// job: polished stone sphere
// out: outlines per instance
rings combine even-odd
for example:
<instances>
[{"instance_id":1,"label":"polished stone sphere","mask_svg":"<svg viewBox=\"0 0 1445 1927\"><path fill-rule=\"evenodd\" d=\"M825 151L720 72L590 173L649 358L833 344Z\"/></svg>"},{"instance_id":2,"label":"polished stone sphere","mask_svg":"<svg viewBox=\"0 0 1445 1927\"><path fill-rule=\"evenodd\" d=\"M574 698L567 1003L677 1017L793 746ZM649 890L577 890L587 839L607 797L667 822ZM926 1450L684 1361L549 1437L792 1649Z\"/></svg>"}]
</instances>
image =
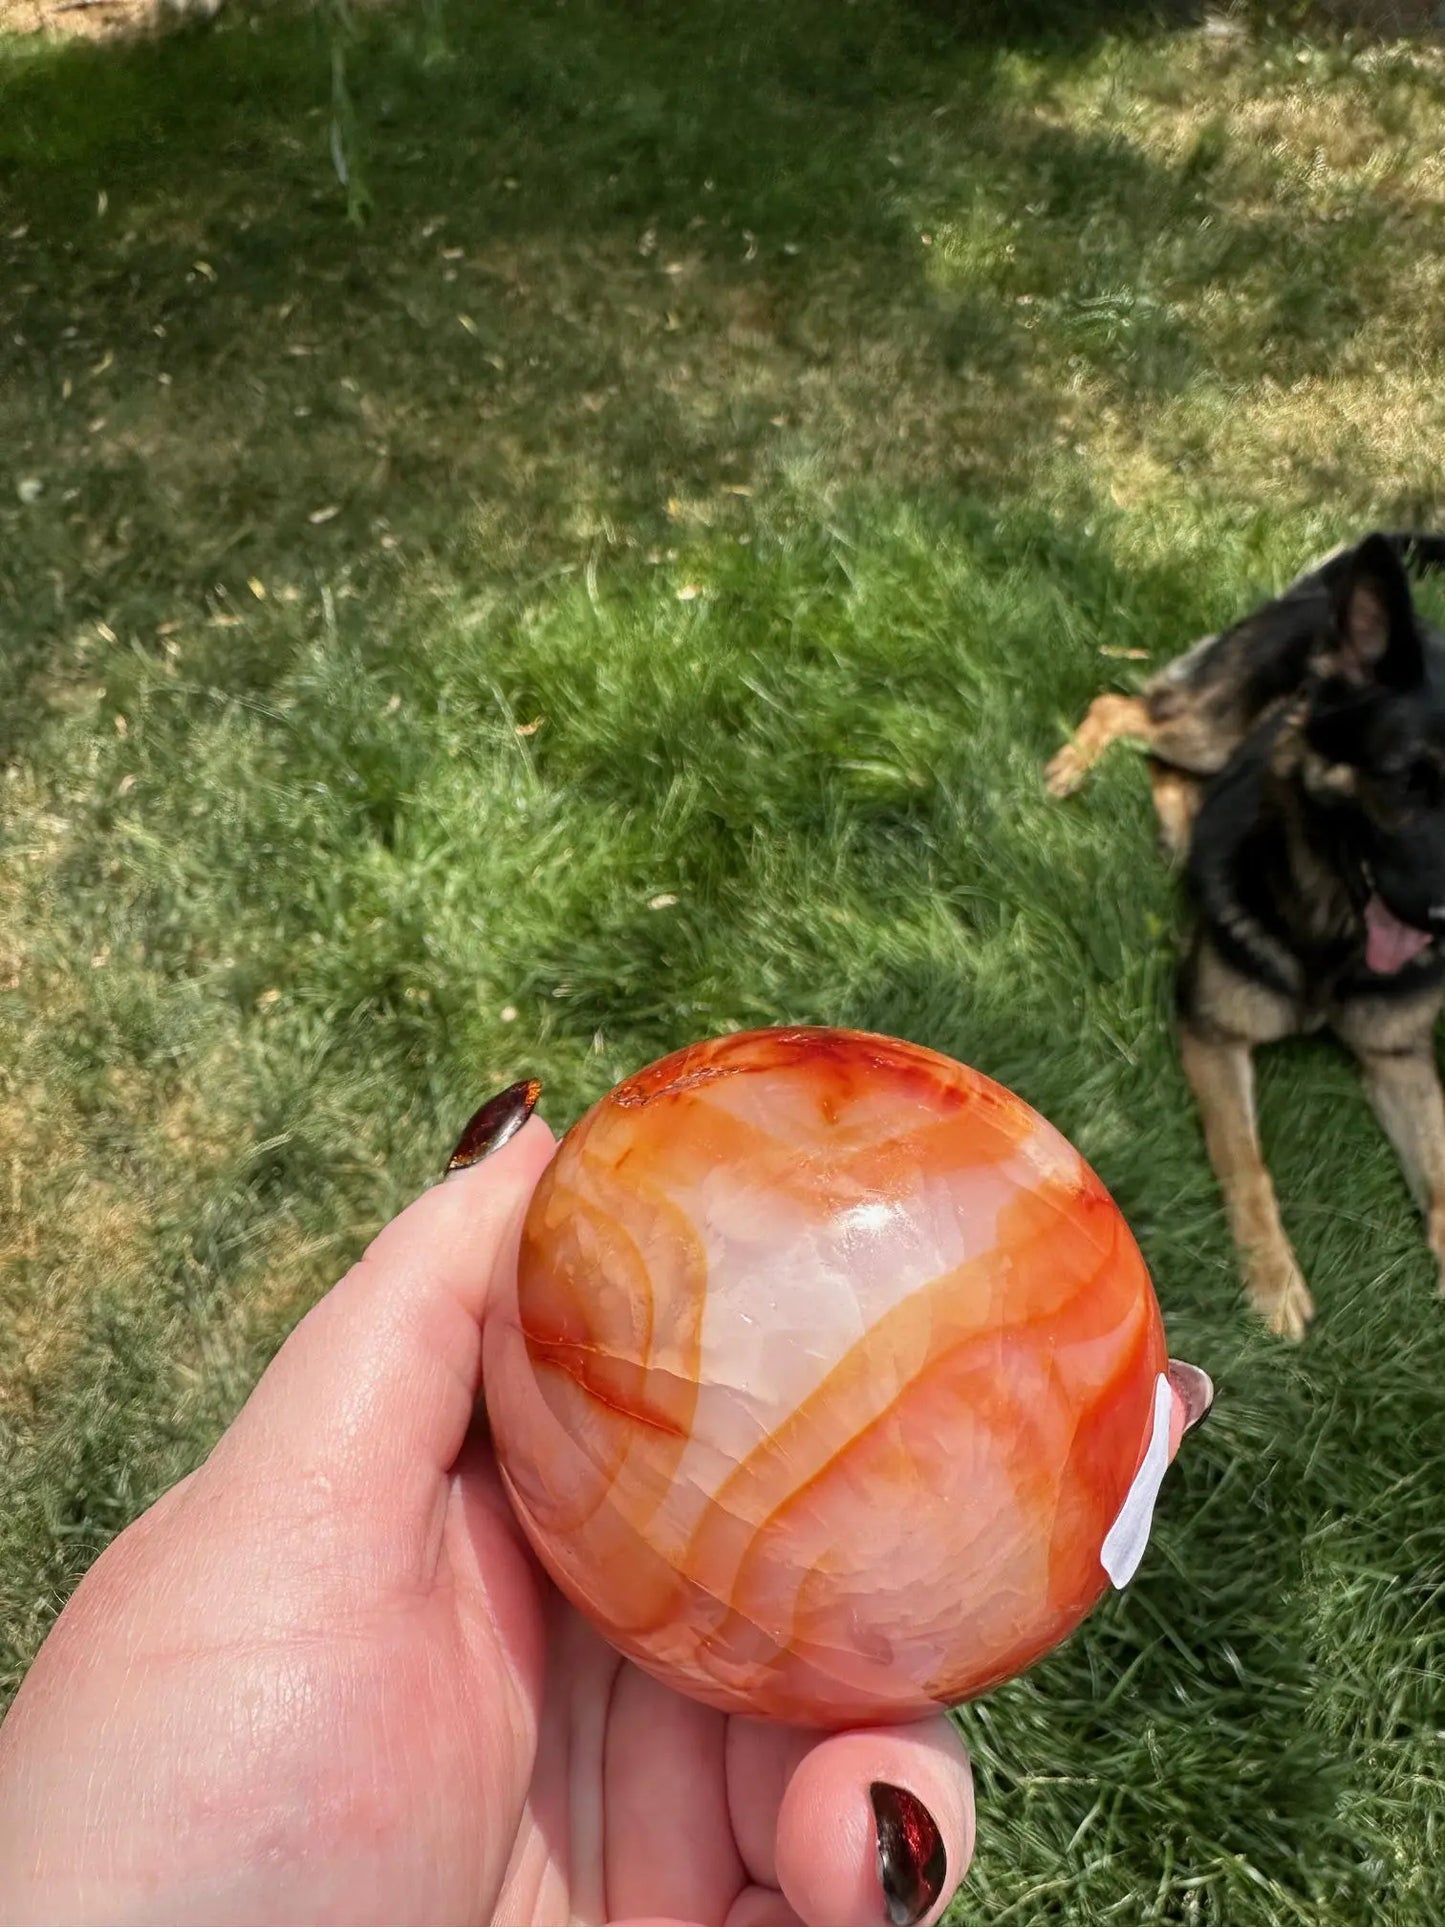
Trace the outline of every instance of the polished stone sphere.
<instances>
[{"instance_id":1,"label":"polished stone sphere","mask_svg":"<svg viewBox=\"0 0 1445 1927\"><path fill-rule=\"evenodd\" d=\"M1168 1394L1164 1332L1147 1270L1119 1209L1072 1145L1019 1098L974 1070L908 1042L836 1029L775 1029L727 1036L682 1050L617 1086L568 1131L537 1190L522 1229L515 1303L504 1300L485 1327L487 1407L505 1483L531 1545L556 1584L620 1650L659 1678L715 1707L826 1727L910 1718L967 1699L1022 1671L1073 1631L1108 1586L1105 1541L1138 1484L1148 1485L1142 1532L1167 1452Z\"/></svg>"}]
</instances>

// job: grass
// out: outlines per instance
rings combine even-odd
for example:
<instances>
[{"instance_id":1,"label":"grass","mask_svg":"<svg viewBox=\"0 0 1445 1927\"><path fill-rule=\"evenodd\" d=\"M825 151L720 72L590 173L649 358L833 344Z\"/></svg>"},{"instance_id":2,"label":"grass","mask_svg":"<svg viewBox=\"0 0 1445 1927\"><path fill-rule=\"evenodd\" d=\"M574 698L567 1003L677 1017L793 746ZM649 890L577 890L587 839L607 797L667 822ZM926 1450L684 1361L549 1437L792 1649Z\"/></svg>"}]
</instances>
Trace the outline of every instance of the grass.
<instances>
[{"instance_id":1,"label":"grass","mask_svg":"<svg viewBox=\"0 0 1445 1927\"><path fill-rule=\"evenodd\" d=\"M1275 1050L1262 1067L1262 1125L1322 1323L1298 1354L1249 1325L1166 1022L1178 906L1129 757L1107 766L1079 806L1046 803L1038 770L1101 681L1126 685L1336 540L1375 524L1438 524L1445 484L1439 51L1167 33L1130 12L768 0L529 0L364 20L348 61L372 216L352 226L327 156L330 67L315 21L275 14L107 48L0 43L0 1412L0 1687L13 1688L57 1607L104 1541L206 1450L289 1325L381 1221L426 1182L483 1094L535 1071L554 1125L664 1048L735 1025L814 1020L888 1029L960 1055L1015 1086L1077 1140L1118 1196L1151 1259L1176 1347L1219 1377L1218 1414L1176 1471L1144 1573L1061 1654L961 1717L978 1761L983 1834L959 1920L1431 1926L1441 1919L1445 1323L1419 1229L1346 1064L1322 1045Z\"/></svg>"}]
</instances>

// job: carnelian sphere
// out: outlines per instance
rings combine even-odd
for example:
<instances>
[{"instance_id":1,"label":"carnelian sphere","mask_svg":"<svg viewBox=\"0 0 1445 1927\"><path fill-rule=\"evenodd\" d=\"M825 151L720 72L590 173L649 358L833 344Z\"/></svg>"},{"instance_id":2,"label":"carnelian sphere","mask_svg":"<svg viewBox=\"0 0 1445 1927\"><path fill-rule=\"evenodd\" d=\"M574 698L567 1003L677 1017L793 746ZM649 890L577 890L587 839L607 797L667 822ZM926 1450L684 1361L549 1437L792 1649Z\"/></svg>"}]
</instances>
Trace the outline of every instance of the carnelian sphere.
<instances>
[{"instance_id":1,"label":"carnelian sphere","mask_svg":"<svg viewBox=\"0 0 1445 1927\"><path fill-rule=\"evenodd\" d=\"M485 1396L504 1481L531 1545L560 1588L626 1656L681 1691L720 1709L830 1727L910 1718L964 1700L1023 1670L1075 1629L1108 1585L1100 1549L1149 1447L1156 1385L1167 1364L1160 1312L1139 1250L1113 1200L1070 1143L1019 1098L973 1069L910 1043L843 1030L779 1029L736 1034L680 1050L618 1086L566 1133L524 1219L515 1298L486 1324Z\"/></svg>"}]
</instances>

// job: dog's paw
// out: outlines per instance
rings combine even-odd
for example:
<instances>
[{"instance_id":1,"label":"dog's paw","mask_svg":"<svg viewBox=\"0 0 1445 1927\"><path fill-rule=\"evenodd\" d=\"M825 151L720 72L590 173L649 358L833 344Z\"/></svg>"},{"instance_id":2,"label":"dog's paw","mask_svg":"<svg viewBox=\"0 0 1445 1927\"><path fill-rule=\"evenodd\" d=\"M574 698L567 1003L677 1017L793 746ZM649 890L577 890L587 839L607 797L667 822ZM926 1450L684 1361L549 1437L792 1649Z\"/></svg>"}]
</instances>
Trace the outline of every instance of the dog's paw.
<instances>
[{"instance_id":1,"label":"dog's paw","mask_svg":"<svg viewBox=\"0 0 1445 1927\"><path fill-rule=\"evenodd\" d=\"M1427 1235L1429 1247L1437 1263L1439 1296L1445 1301L1445 1206L1435 1202L1426 1208Z\"/></svg>"},{"instance_id":2,"label":"dog's paw","mask_svg":"<svg viewBox=\"0 0 1445 1927\"><path fill-rule=\"evenodd\" d=\"M1278 1336L1290 1342L1297 1343L1303 1339L1314 1316L1313 1298L1301 1279L1275 1307L1268 1320L1270 1329Z\"/></svg>"},{"instance_id":3,"label":"dog's paw","mask_svg":"<svg viewBox=\"0 0 1445 1927\"><path fill-rule=\"evenodd\" d=\"M1274 1334L1295 1344L1303 1339L1314 1316L1314 1302L1293 1256L1287 1250L1250 1266L1249 1293L1252 1303Z\"/></svg>"},{"instance_id":4,"label":"dog's paw","mask_svg":"<svg viewBox=\"0 0 1445 1927\"><path fill-rule=\"evenodd\" d=\"M1064 745L1047 764L1044 774L1045 787L1052 798L1061 799L1073 794L1083 785L1090 764L1076 744L1071 742Z\"/></svg>"}]
</instances>

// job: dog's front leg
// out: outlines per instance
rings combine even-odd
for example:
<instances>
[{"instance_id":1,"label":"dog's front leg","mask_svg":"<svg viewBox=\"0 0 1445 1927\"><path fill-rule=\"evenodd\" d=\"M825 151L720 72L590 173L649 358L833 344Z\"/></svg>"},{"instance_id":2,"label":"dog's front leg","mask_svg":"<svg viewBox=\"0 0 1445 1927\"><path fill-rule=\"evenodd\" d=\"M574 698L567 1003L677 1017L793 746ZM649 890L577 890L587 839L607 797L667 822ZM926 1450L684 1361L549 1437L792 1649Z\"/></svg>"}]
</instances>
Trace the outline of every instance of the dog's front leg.
<instances>
[{"instance_id":1,"label":"dog's front leg","mask_svg":"<svg viewBox=\"0 0 1445 1927\"><path fill-rule=\"evenodd\" d=\"M1202 800L1203 786L1200 779L1153 760L1148 771L1163 852L1171 862L1180 863L1186 861L1194 823Z\"/></svg>"},{"instance_id":2,"label":"dog's front leg","mask_svg":"<svg viewBox=\"0 0 1445 1927\"><path fill-rule=\"evenodd\" d=\"M1200 1110L1208 1153L1220 1186L1251 1302L1276 1334L1294 1341L1302 1338L1314 1311L1312 1300L1282 1225L1273 1185L1260 1151L1255 1112L1251 1043L1241 1038L1205 1036L1185 1022L1180 1031L1181 1060Z\"/></svg>"},{"instance_id":3,"label":"dog's front leg","mask_svg":"<svg viewBox=\"0 0 1445 1927\"><path fill-rule=\"evenodd\" d=\"M1428 1036L1415 1050L1376 1052L1356 1047L1364 1082L1377 1118L1398 1155L1411 1193L1425 1218L1429 1245L1439 1267L1441 1296L1445 1298L1445 1102L1431 1042Z\"/></svg>"}]
</instances>

